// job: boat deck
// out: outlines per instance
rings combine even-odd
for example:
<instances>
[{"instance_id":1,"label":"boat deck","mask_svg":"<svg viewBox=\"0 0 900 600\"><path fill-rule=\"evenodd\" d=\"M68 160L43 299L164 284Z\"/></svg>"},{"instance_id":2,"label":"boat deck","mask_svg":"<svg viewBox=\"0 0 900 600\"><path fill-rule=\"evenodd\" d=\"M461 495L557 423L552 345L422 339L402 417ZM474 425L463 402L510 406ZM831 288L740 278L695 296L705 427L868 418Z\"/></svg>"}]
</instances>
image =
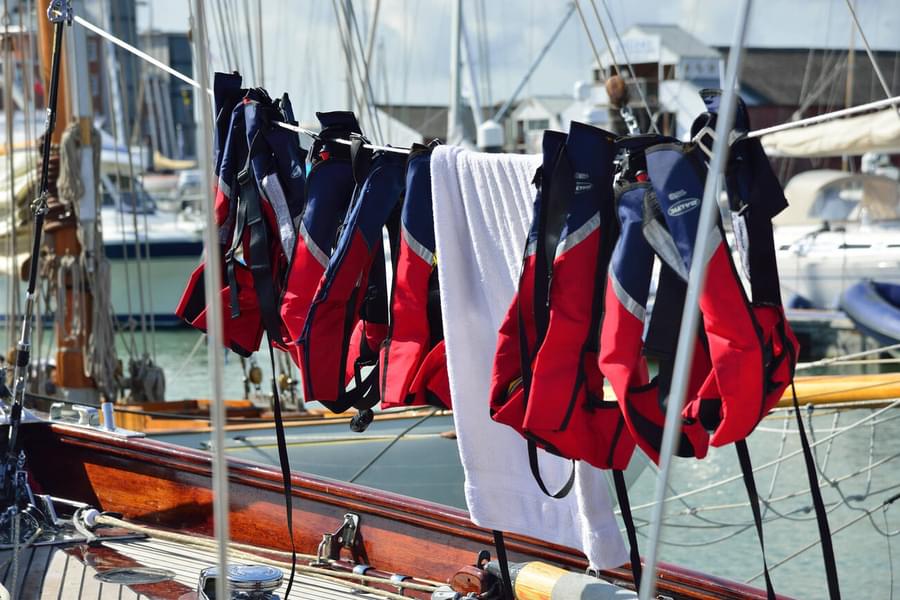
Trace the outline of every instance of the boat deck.
<instances>
[{"instance_id":1,"label":"boat deck","mask_svg":"<svg viewBox=\"0 0 900 600\"><path fill-rule=\"evenodd\" d=\"M170 600L195 600L200 570L216 563L215 553L195 547L158 539L145 538L128 540L105 541L96 545L84 544L33 546L20 550L18 565L13 565L11 549L0 552L0 569L3 586L9 591L10 597L19 600L57 600L75 598L106 600ZM299 600L384 598L384 596L361 592L333 579L298 573L289 598ZM283 599L288 573L284 568L285 579L278 594Z\"/></svg>"}]
</instances>

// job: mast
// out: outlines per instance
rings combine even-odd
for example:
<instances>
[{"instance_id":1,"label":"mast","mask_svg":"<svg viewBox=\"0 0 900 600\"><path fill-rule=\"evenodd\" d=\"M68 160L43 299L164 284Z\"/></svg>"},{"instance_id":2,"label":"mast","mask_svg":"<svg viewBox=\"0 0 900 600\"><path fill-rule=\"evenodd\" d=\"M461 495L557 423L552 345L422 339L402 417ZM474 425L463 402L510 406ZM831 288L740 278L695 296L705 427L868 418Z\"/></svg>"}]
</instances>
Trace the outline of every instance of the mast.
<instances>
[{"instance_id":1,"label":"mast","mask_svg":"<svg viewBox=\"0 0 900 600\"><path fill-rule=\"evenodd\" d=\"M13 146L14 142L13 123L13 118L15 110L12 93L13 83L13 46L9 31L10 17L8 5L8 0L4 0L3 13L3 43L4 61L3 65L4 75L3 105L5 113L7 160L7 166L10 185L9 204L10 210L9 262L11 267L9 271L11 275L8 287L7 309L9 322L14 324L17 320L19 293L16 259L16 244L17 240L15 190L14 181L14 155ZM8 347L13 349L15 341L15 332L13 327L8 327Z\"/></svg>"},{"instance_id":2,"label":"mast","mask_svg":"<svg viewBox=\"0 0 900 600\"><path fill-rule=\"evenodd\" d=\"M201 113L203 127L199 136L198 155L206 192L204 205L206 221L204 241L206 298L209 299L207 318L208 329L207 334L208 362L211 373L211 397L210 410L213 427L213 441L212 473L214 526L217 542L218 559L217 564L221 576L216 578L216 598L229 598L227 581L228 563L229 518L228 472L225 454L225 428L226 416L223 398L223 311L221 295L218 291L222 289L221 254L212 198L211 163L212 134L214 125L211 105L207 51L208 41L203 0L193 0L193 17L192 30L199 87L196 104Z\"/></svg>"},{"instance_id":3,"label":"mast","mask_svg":"<svg viewBox=\"0 0 900 600\"><path fill-rule=\"evenodd\" d=\"M88 97L86 106L83 98L76 103L79 116L84 118L87 130L82 130L84 140L90 141L90 126L92 113L86 73L72 73L79 63L74 52L74 40L70 35L63 50L59 74L56 120L59 126L54 128L50 153L45 155L49 164L41 169L48 169L47 210L45 227L47 247L55 257L80 256L82 249L78 236L78 224L76 214L58 198L57 179L59 172L59 146L65 126L72 118L72 93L78 94L78 90L69 88L74 83L85 86L84 92ZM81 352L87 335L89 324L77 335L73 334L73 320L68 319L64 322L56 322L57 355L57 383L67 390L68 398L76 402L96 404L97 394L93 381L85 375L84 358ZM36 5L38 13L38 35L42 77L44 82L51 81L51 65L53 52L51 23L46 17L48 7L59 3L51 0L37 0ZM66 314L73 314L73 296L71 288L67 286L65 293ZM84 295L86 314L91 312L90 295ZM87 61L82 32L82 60ZM93 174L89 181L93 185Z\"/></svg>"},{"instance_id":4,"label":"mast","mask_svg":"<svg viewBox=\"0 0 900 600\"><path fill-rule=\"evenodd\" d=\"M462 4L461 0L452 0L451 9L450 72L450 100L448 108L447 125L447 138L446 142L451 144L458 143L464 138L461 115L461 80L460 76L461 60L461 43Z\"/></svg>"},{"instance_id":5,"label":"mast","mask_svg":"<svg viewBox=\"0 0 900 600\"><path fill-rule=\"evenodd\" d=\"M258 82L259 86L265 87L264 66L264 49L263 26L262 0L257 0L257 56L258 64L257 68Z\"/></svg>"}]
</instances>

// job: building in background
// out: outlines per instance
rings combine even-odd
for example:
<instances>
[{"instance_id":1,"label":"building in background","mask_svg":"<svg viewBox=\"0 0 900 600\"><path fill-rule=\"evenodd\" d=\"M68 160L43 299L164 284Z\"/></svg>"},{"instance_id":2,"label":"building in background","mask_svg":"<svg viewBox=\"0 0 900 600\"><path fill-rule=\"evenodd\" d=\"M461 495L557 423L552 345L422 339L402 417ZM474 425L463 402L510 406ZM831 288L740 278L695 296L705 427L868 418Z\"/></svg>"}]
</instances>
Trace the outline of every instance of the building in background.
<instances>
[{"instance_id":1,"label":"building in background","mask_svg":"<svg viewBox=\"0 0 900 600\"><path fill-rule=\"evenodd\" d=\"M196 123L194 117L194 89L179 79L162 72L151 65L144 65L141 71L141 111L143 130L148 137L154 151L165 157L177 159L196 159ZM193 77L192 50L187 32L173 32L152 31L141 34L143 49L150 55L189 77Z\"/></svg>"}]
</instances>

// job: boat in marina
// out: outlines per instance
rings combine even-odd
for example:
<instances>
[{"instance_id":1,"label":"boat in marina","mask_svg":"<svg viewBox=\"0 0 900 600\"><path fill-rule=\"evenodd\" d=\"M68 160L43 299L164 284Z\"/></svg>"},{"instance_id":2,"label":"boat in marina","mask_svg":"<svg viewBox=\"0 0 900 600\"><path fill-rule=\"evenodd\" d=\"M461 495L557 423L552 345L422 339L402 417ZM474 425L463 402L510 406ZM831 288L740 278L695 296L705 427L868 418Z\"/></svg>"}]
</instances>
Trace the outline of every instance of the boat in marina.
<instances>
[{"instance_id":1,"label":"boat in marina","mask_svg":"<svg viewBox=\"0 0 900 600\"><path fill-rule=\"evenodd\" d=\"M900 244L897 240L900 233L900 182L887 176L834 170L811 170L795 175L784 188L790 206L775 218L775 235L779 272L783 294L797 308L837 308L842 293L857 282L866 279L881 281L887 284L900 284Z\"/></svg>"}]
</instances>

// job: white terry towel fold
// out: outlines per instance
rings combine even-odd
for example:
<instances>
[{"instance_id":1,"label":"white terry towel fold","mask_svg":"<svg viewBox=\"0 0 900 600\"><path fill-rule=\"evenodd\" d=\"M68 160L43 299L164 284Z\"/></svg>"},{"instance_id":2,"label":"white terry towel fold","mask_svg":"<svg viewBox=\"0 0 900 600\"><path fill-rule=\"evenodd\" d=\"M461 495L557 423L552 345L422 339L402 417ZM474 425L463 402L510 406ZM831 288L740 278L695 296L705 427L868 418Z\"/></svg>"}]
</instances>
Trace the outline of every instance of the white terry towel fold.
<instances>
[{"instance_id":1,"label":"white terry towel fold","mask_svg":"<svg viewBox=\"0 0 900 600\"><path fill-rule=\"evenodd\" d=\"M442 314L450 383L459 448L466 479L466 499L472 521L483 527L526 535L583 550L592 566L602 569L626 563L627 554L612 508L604 472L579 461L574 492L559 501L546 496L535 483L528 464L526 441L513 429L494 422L489 415L489 389L497 333L517 287L525 241L533 213L534 188L531 182L542 157L535 155L488 154L466 151L457 147L441 146L432 151L431 166L433 205ZM540 451L541 472L549 489L558 489L569 477L571 462Z\"/></svg>"}]
</instances>

